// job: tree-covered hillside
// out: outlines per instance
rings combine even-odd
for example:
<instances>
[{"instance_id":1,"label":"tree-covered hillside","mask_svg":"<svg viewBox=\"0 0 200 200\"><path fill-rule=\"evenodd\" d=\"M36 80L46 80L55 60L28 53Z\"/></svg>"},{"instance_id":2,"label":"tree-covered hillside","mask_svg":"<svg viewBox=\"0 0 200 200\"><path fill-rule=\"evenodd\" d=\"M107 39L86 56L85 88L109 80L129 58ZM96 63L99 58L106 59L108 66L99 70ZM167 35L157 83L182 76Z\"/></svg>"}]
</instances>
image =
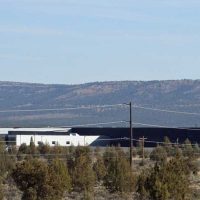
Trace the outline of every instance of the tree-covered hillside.
<instances>
[{"instance_id":1,"label":"tree-covered hillside","mask_svg":"<svg viewBox=\"0 0 200 200\"><path fill-rule=\"evenodd\" d=\"M99 105L123 103L131 101L136 105L147 107L192 112L200 112L200 80L171 80L167 81L129 81L107 82L99 82L76 85L58 85L36 84L25 83L5 82L0 82L0 110L16 110L59 108L70 107ZM128 110L124 107L113 107L108 109L104 108L92 109L87 109L44 112L0 112L0 127L11 126L29 126L66 125L86 123L91 123L111 121L128 120ZM199 117L186 115L165 113L135 108L133 111L134 120L138 122L153 124L176 126L194 126L199 125Z\"/></svg>"}]
</instances>

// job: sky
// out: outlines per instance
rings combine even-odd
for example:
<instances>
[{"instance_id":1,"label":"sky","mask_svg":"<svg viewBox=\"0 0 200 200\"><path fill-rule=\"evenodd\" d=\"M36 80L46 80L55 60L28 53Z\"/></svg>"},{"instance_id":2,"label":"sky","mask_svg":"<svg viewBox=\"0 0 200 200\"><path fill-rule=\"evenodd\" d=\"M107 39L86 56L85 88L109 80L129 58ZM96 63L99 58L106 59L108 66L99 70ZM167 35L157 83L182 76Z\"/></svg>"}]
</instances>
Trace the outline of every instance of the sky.
<instances>
[{"instance_id":1,"label":"sky","mask_svg":"<svg viewBox=\"0 0 200 200\"><path fill-rule=\"evenodd\" d=\"M99 81L142 80L196 79L200 78L200 0L0 0L0 81L7 81L68 84L75 84Z\"/></svg>"}]
</instances>

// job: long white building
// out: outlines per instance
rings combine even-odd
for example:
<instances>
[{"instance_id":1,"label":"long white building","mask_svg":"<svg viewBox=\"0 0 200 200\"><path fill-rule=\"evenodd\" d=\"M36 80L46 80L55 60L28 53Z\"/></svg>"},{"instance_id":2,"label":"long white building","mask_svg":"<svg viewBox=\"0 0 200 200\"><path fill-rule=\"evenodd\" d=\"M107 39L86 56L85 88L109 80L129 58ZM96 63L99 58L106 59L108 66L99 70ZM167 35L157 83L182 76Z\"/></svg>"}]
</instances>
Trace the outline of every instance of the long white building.
<instances>
[{"instance_id":1,"label":"long white building","mask_svg":"<svg viewBox=\"0 0 200 200\"><path fill-rule=\"evenodd\" d=\"M86 146L91 145L98 146L98 140L101 144L102 142L102 135L101 137L97 135L95 136L80 135L76 133L72 133L70 128L58 128L49 127L45 128L0 128L0 135L5 138L6 141L8 145L10 144L14 144L17 146L19 146L24 143L28 145L30 144L31 138L32 138L35 145L37 146L40 144L47 144L51 146L59 145L62 146Z\"/></svg>"}]
</instances>

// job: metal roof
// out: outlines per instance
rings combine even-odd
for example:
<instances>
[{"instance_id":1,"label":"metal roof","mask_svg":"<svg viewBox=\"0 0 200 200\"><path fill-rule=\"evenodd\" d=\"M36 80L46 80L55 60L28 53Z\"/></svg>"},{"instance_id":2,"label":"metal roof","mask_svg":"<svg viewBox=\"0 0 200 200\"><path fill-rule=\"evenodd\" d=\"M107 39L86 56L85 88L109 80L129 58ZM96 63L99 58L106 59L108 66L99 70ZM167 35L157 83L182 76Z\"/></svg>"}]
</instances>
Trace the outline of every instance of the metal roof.
<instances>
[{"instance_id":1,"label":"metal roof","mask_svg":"<svg viewBox=\"0 0 200 200\"><path fill-rule=\"evenodd\" d=\"M67 128L51 127L48 127L44 128L0 128L0 135L4 135L9 133L7 132L16 132L14 131L19 132L55 132L59 133L57 132L64 133L68 132L72 129L71 128Z\"/></svg>"}]
</instances>

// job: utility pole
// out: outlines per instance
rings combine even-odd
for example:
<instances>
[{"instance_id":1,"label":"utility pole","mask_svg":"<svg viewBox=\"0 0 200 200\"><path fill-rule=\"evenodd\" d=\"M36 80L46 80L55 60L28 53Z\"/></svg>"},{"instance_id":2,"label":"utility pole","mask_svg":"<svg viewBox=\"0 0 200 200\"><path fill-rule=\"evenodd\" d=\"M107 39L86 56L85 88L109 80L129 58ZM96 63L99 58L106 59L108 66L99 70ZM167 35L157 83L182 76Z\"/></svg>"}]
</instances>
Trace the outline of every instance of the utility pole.
<instances>
[{"instance_id":1,"label":"utility pole","mask_svg":"<svg viewBox=\"0 0 200 200\"><path fill-rule=\"evenodd\" d=\"M145 158L144 153L144 143L145 139L148 139L143 136L142 138L139 138L139 140L142 140L142 161L144 164L144 156Z\"/></svg>"},{"instance_id":2,"label":"utility pole","mask_svg":"<svg viewBox=\"0 0 200 200\"><path fill-rule=\"evenodd\" d=\"M133 136L132 121L132 102L129 103L130 113L130 164L132 170L132 162L133 148Z\"/></svg>"}]
</instances>

